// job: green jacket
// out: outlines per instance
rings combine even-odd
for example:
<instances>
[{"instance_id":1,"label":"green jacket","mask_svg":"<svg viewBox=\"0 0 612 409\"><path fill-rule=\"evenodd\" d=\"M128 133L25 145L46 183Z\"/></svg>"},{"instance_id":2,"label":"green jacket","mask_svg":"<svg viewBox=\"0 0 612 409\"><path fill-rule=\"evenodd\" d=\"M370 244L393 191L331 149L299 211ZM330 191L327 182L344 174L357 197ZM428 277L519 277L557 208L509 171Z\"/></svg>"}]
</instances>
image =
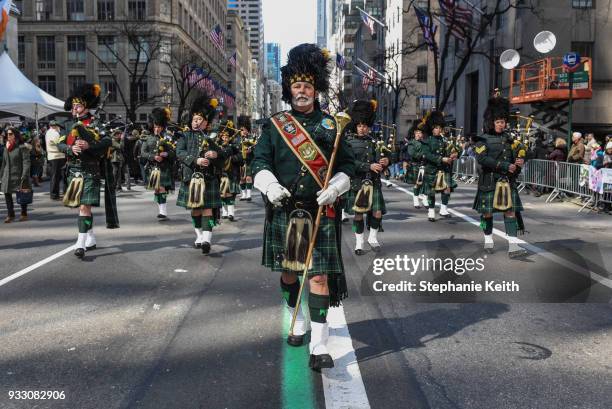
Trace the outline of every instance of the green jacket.
<instances>
[{"instance_id":1,"label":"green jacket","mask_svg":"<svg viewBox=\"0 0 612 409\"><path fill-rule=\"evenodd\" d=\"M381 155L376 149L376 144L369 135L362 138L357 137L355 134L349 134L346 139L353 152L355 159L355 176L351 178L351 188L357 190L361 187L363 179L369 179L379 186L380 182L380 174L371 171L370 167L372 163L377 163L381 159Z\"/></svg>"},{"instance_id":2,"label":"green jacket","mask_svg":"<svg viewBox=\"0 0 612 409\"><path fill-rule=\"evenodd\" d=\"M431 175L436 173L439 170L444 170L444 164L442 160L445 156L443 139L440 137L429 136L423 141L421 146L422 150L422 155L425 165L425 169L426 173Z\"/></svg>"},{"instance_id":3,"label":"green jacket","mask_svg":"<svg viewBox=\"0 0 612 409\"><path fill-rule=\"evenodd\" d=\"M216 177L220 179L223 163L225 158L221 150L209 136L209 135L203 132L187 131L178 139L176 147L176 155L182 165L182 179L183 183L187 183L191 181L192 176L194 172L200 172L208 179ZM211 161L210 165L206 167L201 167L197 165L197 159L204 156L205 151L213 151L217 152L217 158ZM207 145L202 150L204 142Z\"/></svg>"},{"instance_id":4,"label":"green jacket","mask_svg":"<svg viewBox=\"0 0 612 409\"><path fill-rule=\"evenodd\" d=\"M2 185L2 193L14 193L22 188L31 189L30 180L30 150L26 145L20 144L14 148L10 153L5 145L3 155L2 162L0 166L0 181Z\"/></svg>"},{"instance_id":5,"label":"green jacket","mask_svg":"<svg viewBox=\"0 0 612 409\"><path fill-rule=\"evenodd\" d=\"M272 172L277 178L280 184L289 189L296 200L312 201L316 200L316 193L321 189L314 178L310 175L309 170L302 170L302 164L287 145L269 118L263 126L262 133L255 148L255 157L252 164L254 175L264 169ZM293 110L289 111L301 124L315 142L326 158L330 159L336 135L336 125L333 117L318 110L306 115ZM344 136L339 145L333 173L342 172L352 178L355 174L355 158Z\"/></svg>"},{"instance_id":6,"label":"green jacket","mask_svg":"<svg viewBox=\"0 0 612 409\"><path fill-rule=\"evenodd\" d=\"M155 135L149 135L143 141L141 146L140 157L146 159L149 165L157 166L161 169L171 169L176 156L175 149L168 147L168 143L161 142L159 137ZM168 156L160 162L155 161L155 157L160 153L160 143L163 145L161 149L168 152Z\"/></svg>"},{"instance_id":7,"label":"green jacket","mask_svg":"<svg viewBox=\"0 0 612 409\"><path fill-rule=\"evenodd\" d=\"M503 177L507 177L511 184L515 187L517 172L513 174L508 172L509 167L519 157L519 153L513 149L513 139L508 133L496 134L497 135L485 134L480 136L474 147L479 170L479 181L478 186L479 190L485 192L494 190L496 182Z\"/></svg>"}]
</instances>

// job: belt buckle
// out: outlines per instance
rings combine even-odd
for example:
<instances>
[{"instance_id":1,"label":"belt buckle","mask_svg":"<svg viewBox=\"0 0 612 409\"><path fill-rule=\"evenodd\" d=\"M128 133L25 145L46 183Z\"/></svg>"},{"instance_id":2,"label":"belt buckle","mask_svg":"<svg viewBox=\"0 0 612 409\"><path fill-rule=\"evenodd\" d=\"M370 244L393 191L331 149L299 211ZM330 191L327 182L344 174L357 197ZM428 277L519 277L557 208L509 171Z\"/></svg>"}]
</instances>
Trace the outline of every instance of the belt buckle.
<instances>
[{"instance_id":1,"label":"belt buckle","mask_svg":"<svg viewBox=\"0 0 612 409\"><path fill-rule=\"evenodd\" d=\"M304 205L303 201L295 201L294 203L294 207L297 209L303 209L305 208Z\"/></svg>"}]
</instances>

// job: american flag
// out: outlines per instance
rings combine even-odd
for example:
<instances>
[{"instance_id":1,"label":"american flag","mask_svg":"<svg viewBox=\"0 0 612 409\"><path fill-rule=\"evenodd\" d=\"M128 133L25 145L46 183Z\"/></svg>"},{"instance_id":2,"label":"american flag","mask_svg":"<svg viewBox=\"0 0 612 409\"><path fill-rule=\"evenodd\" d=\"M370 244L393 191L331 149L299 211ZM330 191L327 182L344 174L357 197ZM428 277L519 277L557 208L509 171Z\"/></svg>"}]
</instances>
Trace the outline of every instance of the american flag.
<instances>
[{"instance_id":1,"label":"american flag","mask_svg":"<svg viewBox=\"0 0 612 409\"><path fill-rule=\"evenodd\" d=\"M375 85L379 82L376 76L376 72L371 68L369 68L367 74L363 74L362 81L362 88L367 91L368 86L371 85Z\"/></svg>"},{"instance_id":2,"label":"american flag","mask_svg":"<svg viewBox=\"0 0 612 409\"><path fill-rule=\"evenodd\" d=\"M374 28L375 22L371 16L362 10L360 10L360 14L362 19L364 23L368 28L370 32L371 35L373 35L375 30L375 26Z\"/></svg>"},{"instance_id":3,"label":"american flag","mask_svg":"<svg viewBox=\"0 0 612 409\"><path fill-rule=\"evenodd\" d=\"M445 19L446 23L454 36L460 39L466 39L473 22L472 21L473 17L471 9L459 6L457 0L439 0L439 3L442 15Z\"/></svg>"},{"instance_id":4,"label":"american flag","mask_svg":"<svg viewBox=\"0 0 612 409\"><path fill-rule=\"evenodd\" d=\"M236 57L236 51L235 50L228 60L228 62L234 67L236 67L237 60Z\"/></svg>"},{"instance_id":5,"label":"american flag","mask_svg":"<svg viewBox=\"0 0 612 409\"><path fill-rule=\"evenodd\" d=\"M336 60L336 64L339 69L344 70L346 66L346 59L339 53L337 53Z\"/></svg>"},{"instance_id":6,"label":"american flag","mask_svg":"<svg viewBox=\"0 0 612 409\"><path fill-rule=\"evenodd\" d=\"M218 24L211 30L210 35L211 39L216 46L220 49L223 49L224 44L223 33L220 25Z\"/></svg>"},{"instance_id":7,"label":"american flag","mask_svg":"<svg viewBox=\"0 0 612 409\"><path fill-rule=\"evenodd\" d=\"M432 24L429 16L422 10L415 6L414 5L415 13L418 19L423 32L423 36L426 44L433 50L435 46L435 37L438 27Z\"/></svg>"}]
</instances>

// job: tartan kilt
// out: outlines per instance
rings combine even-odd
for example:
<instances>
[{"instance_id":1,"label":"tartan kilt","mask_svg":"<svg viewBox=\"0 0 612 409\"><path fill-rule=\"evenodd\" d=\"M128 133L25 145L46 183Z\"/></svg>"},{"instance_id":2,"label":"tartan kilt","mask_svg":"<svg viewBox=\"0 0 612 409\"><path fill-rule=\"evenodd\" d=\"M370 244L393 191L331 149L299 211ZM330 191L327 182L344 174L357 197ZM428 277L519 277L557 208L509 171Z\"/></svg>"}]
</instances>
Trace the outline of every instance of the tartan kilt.
<instances>
[{"instance_id":1,"label":"tartan kilt","mask_svg":"<svg viewBox=\"0 0 612 409\"><path fill-rule=\"evenodd\" d=\"M83 177L83 189L80 200L80 204L97 207L100 206L100 201L101 179L100 175L95 175L90 172L82 171L80 167L76 166L70 166L68 171L67 186L70 184L76 173L80 173Z\"/></svg>"},{"instance_id":2,"label":"tartan kilt","mask_svg":"<svg viewBox=\"0 0 612 409\"><path fill-rule=\"evenodd\" d=\"M386 206L384 199L381 185L376 185L376 183L373 187L373 192L372 205L371 212L381 211L383 215L387 213ZM341 197L344 199L343 208L345 212L350 215L355 215L353 208L358 191L351 188Z\"/></svg>"},{"instance_id":3,"label":"tartan kilt","mask_svg":"<svg viewBox=\"0 0 612 409\"><path fill-rule=\"evenodd\" d=\"M422 194L429 195L434 195L437 193L443 193L441 192L436 192L434 188L435 186L437 171L432 174L426 172L423 185L422 186ZM445 170L444 175L446 183L450 188L452 193L457 186L456 181L452 177L452 172L446 172Z\"/></svg>"},{"instance_id":4,"label":"tartan kilt","mask_svg":"<svg viewBox=\"0 0 612 409\"><path fill-rule=\"evenodd\" d=\"M248 164L244 165L244 172L243 176L246 178L247 177L251 177L253 176L253 172L251 164Z\"/></svg>"},{"instance_id":5,"label":"tartan kilt","mask_svg":"<svg viewBox=\"0 0 612 409\"><path fill-rule=\"evenodd\" d=\"M339 274L344 274L344 271L340 253L337 246L335 220L324 215L321 219L321 221L313 254L312 263L312 267L308 273L309 277L322 274L330 275ZM270 269L275 272L287 272L288 270L282 267L282 262L284 257L286 233L289 215L284 209L272 209L272 221L266 219L264 230L264 237L262 259L262 265Z\"/></svg>"},{"instance_id":6,"label":"tartan kilt","mask_svg":"<svg viewBox=\"0 0 612 409\"><path fill-rule=\"evenodd\" d=\"M483 192L478 190L474 201L473 208L475 210L480 214L491 213L499 213L504 212L493 208L493 203L495 191ZM513 207L507 211L521 212L524 210L520 196L518 190L514 187L511 186L511 192Z\"/></svg>"},{"instance_id":7,"label":"tartan kilt","mask_svg":"<svg viewBox=\"0 0 612 409\"><path fill-rule=\"evenodd\" d=\"M415 184L417 179L419 170L419 166L410 164L407 170L405 175L404 182L408 184Z\"/></svg>"},{"instance_id":8,"label":"tartan kilt","mask_svg":"<svg viewBox=\"0 0 612 409\"><path fill-rule=\"evenodd\" d=\"M171 191L175 190L173 177L172 168L160 168L160 186L164 187L167 191ZM147 180L150 180L150 176L152 171L153 171L154 167L152 167L147 170Z\"/></svg>"},{"instance_id":9,"label":"tartan kilt","mask_svg":"<svg viewBox=\"0 0 612 409\"><path fill-rule=\"evenodd\" d=\"M210 179L206 178L205 181L204 202L204 206L199 209L202 209L222 208L222 204L220 194L220 184L219 179L215 177ZM190 210L193 208L188 208L187 206L189 187L189 182L181 182L177 199L176 205Z\"/></svg>"}]
</instances>

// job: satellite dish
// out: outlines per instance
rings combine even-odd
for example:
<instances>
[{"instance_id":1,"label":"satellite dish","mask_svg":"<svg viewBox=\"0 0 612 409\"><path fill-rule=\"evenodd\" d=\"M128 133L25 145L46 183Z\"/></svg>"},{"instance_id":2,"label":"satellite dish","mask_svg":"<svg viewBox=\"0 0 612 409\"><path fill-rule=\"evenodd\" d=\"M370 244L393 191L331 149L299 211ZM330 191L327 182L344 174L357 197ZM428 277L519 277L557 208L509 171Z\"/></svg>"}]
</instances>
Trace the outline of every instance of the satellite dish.
<instances>
[{"instance_id":1,"label":"satellite dish","mask_svg":"<svg viewBox=\"0 0 612 409\"><path fill-rule=\"evenodd\" d=\"M512 49L508 49L503 52L500 56L500 63L504 69L510 70L518 66L520 59L520 55L516 50Z\"/></svg>"},{"instance_id":2,"label":"satellite dish","mask_svg":"<svg viewBox=\"0 0 612 409\"><path fill-rule=\"evenodd\" d=\"M556 44L556 36L552 32L548 31L542 31L535 36L534 41L534 46L537 51L543 54L549 53L555 48Z\"/></svg>"}]
</instances>

